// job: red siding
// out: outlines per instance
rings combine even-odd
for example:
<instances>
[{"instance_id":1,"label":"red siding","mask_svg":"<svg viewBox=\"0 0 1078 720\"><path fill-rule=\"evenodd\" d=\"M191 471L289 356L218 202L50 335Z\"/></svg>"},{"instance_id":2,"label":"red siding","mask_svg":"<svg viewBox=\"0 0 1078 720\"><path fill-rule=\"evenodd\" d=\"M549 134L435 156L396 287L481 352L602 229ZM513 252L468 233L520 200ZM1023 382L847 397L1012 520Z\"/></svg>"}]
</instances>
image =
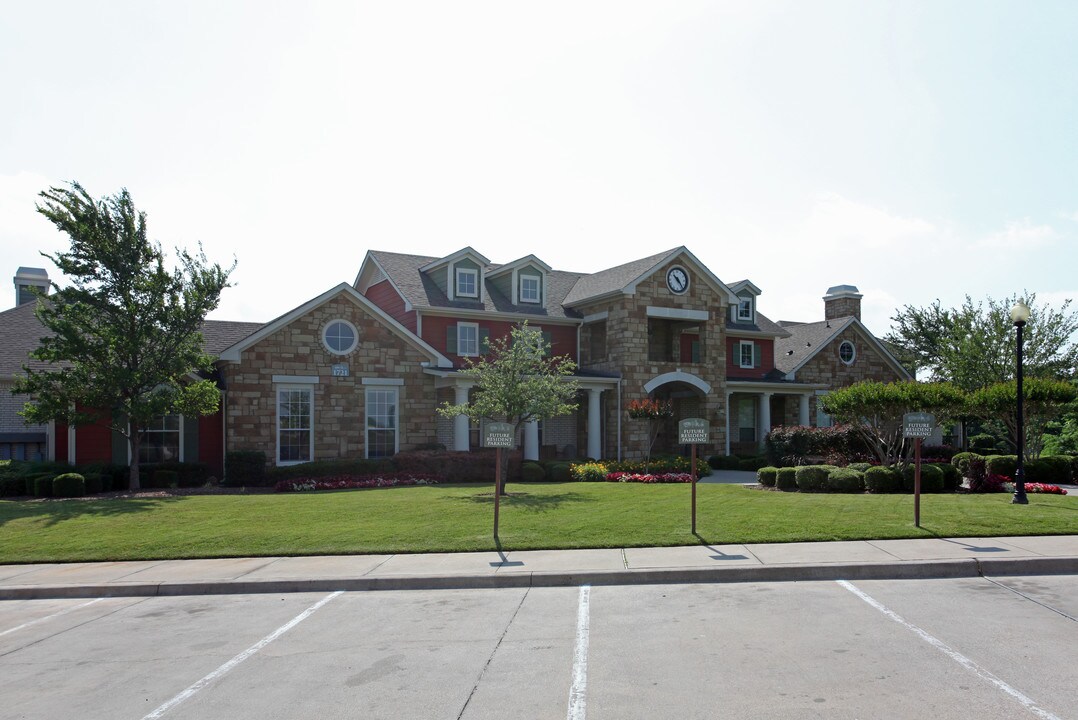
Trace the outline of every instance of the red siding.
<instances>
[{"instance_id":1,"label":"red siding","mask_svg":"<svg viewBox=\"0 0 1078 720\"><path fill-rule=\"evenodd\" d=\"M384 311L415 334L417 328L416 311L405 311L405 301L393 287L388 279L370 286L364 295Z\"/></svg>"},{"instance_id":2,"label":"red siding","mask_svg":"<svg viewBox=\"0 0 1078 720\"><path fill-rule=\"evenodd\" d=\"M207 465L211 473L220 479L223 475L223 440L222 415L219 410L216 414L199 417L199 454L198 461Z\"/></svg>"},{"instance_id":3,"label":"red siding","mask_svg":"<svg viewBox=\"0 0 1078 720\"><path fill-rule=\"evenodd\" d=\"M57 422L55 426L55 458L57 462L68 462L68 425Z\"/></svg>"},{"instance_id":4,"label":"red siding","mask_svg":"<svg viewBox=\"0 0 1078 720\"><path fill-rule=\"evenodd\" d=\"M773 339L749 338L741 338L728 336L726 341L727 359L727 376L738 378L761 378L767 373L774 369L774 343ZM740 368L740 354L739 343L743 340L748 340L757 344L761 350L761 366L752 368Z\"/></svg>"},{"instance_id":5,"label":"red siding","mask_svg":"<svg viewBox=\"0 0 1078 720\"><path fill-rule=\"evenodd\" d=\"M468 318L456 318L424 315L422 326L422 339L452 360L457 366L464 365L464 358L446 352L447 328L461 322L476 322L482 330L488 330L491 342L500 337L508 336L512 328L519 323L514 322ZM552 325L544 325L540 322L530 323L529 324L551 334L552 354L557 355L568 355L577 362L577 330L576 326Z\"/></svg>"},{"instance_id":6,"label":"red siding","mask_svg":"<svg viewBox=\"0 0 1078 720\"><path fill-rule=\"evenodd\" d=\"M681 364L692 363L692 344L699 340L699 334L693 333L683 333L680 337L680 351L679 356Z\"/></svg>"},{"instance_id":7,"label":"red siding","mask_svg":"<svg viewBox=\"0 0 1078 720\"><path fill-rule=\"evenodd\" d=\"M76 430L76 464L103 463L112 463L112 432L110 428L100 424L80 425Z\"/></svg>"}]
</instances>

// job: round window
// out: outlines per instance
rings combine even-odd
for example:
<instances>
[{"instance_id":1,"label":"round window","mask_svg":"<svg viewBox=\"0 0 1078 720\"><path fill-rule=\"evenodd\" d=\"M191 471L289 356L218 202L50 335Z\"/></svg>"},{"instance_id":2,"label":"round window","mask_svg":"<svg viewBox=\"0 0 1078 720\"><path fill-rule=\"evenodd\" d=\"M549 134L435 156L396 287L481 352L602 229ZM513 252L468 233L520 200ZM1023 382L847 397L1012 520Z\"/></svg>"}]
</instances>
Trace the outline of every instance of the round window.
<instances>
[{"instance_id":1,"label":"round window","mask_svg":"<svg viewBox=\"0 0 1078 720\"><path fill-rule=\"evenodd\" d=\"M842 362L848 365L852 364L856 355L855 348L852 342L848 341L843 341L839 347L839 355Z\"/></svg>"},{"instance_id":2,"label":"round window","mask_svg":"<svg viewBox=\"0 0 1078 720\"><path fill-rule=\"evenodd\" d=\"M344 320L335 320L327 324L323 332L323 341L327 349L334 354L347 354L353 350L357 342L358 334L356 328L350 323Z\"/></svg>"}]
</instances>

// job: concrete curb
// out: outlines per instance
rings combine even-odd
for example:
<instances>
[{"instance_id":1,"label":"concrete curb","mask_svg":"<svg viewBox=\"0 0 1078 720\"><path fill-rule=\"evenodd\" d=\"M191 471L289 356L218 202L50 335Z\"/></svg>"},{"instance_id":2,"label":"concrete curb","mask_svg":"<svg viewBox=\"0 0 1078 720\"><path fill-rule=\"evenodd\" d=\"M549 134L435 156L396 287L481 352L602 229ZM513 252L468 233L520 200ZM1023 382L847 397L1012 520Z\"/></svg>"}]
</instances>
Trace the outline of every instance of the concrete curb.
<instances>
[{"instance_id":1,"label":"concrete curb","mask_svg":"<svg viewBox=\"0 0 1078 720\"><path fill-rule=\"evenodd\" d=\"M502 574L458 575L391 576L292 580L249 580L197 582L19 586L0 587L0 600L248 594L276 594L308 592L456 589L480 589L601 585L772 582L897 579L938 579L1033 575L1078 574L1078 557L1036 557L1032 558L930 560L882 563L793 564L743 567L700 567L581 571L577 572L507 572Z\"/></svg>"}]
</instances>

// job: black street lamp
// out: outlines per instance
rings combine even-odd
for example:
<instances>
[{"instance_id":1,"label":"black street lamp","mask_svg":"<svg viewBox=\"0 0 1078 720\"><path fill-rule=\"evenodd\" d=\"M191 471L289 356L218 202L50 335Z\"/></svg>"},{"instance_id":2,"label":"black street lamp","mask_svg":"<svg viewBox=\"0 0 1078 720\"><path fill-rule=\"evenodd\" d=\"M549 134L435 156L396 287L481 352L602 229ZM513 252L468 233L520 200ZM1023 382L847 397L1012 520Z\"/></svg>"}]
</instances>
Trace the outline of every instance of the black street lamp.
<instances>
[{"instance_id":1,"label":"black street lamp","mask_svg":"<svg viewBox=\"0 0 1078 720\"><path fill-rule=\"evenodd\" d=\"M1024 467L1023 374L1023 329L1030 315L1030 308L1020 299L1012 308L1010 312L1010 317L1016 328L1017 338L1017 364L1016 368L1017 402L1016 422L1017 428L1017 459L1015 475L1015 491L1012 498L1012 504L1028 504L1028 500L1025 490Z\"/></svg>"}]
</instances>

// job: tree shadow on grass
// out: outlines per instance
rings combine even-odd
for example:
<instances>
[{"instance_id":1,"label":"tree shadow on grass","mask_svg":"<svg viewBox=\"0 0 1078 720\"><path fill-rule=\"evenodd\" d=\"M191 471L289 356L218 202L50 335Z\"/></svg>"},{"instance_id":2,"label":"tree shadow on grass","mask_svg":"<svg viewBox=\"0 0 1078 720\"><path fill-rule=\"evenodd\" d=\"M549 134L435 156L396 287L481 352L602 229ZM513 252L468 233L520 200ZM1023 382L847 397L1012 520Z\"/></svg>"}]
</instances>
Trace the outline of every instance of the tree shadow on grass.
<instances>
[{"instance_id":1,"label":"tree shadow on grass","mask_svg":"<svg viewBox=\"0 0 1078 720\"><path fill-rule=\"evenodd\" d=\"M184 500L184 497L164 497L160 498L133 498L127 499L43 501L10 503L0 503L0 527L11 521L27 519L42 523L44 527L51 527L66 521L86 516L103 518L124 516L156 509L165 504Z\"/></svg>"},{"instance_id":2,"label":"tree shadow on grass","mask_svg":"<svg viewBox=\"0 0 1078 720\"><path fill-rule=\"evenodd\" d=\"M502 496L500 503L502 507L509 507L538 513L554 510L566 505L584 503L595 503L598 499L589 495L570 491L552 494L534 495L524 492L511 492L506 496ZM460 501L472 504L493 505L494 498L493 491L456 498Z\"/></svg>"}]
</instances>

